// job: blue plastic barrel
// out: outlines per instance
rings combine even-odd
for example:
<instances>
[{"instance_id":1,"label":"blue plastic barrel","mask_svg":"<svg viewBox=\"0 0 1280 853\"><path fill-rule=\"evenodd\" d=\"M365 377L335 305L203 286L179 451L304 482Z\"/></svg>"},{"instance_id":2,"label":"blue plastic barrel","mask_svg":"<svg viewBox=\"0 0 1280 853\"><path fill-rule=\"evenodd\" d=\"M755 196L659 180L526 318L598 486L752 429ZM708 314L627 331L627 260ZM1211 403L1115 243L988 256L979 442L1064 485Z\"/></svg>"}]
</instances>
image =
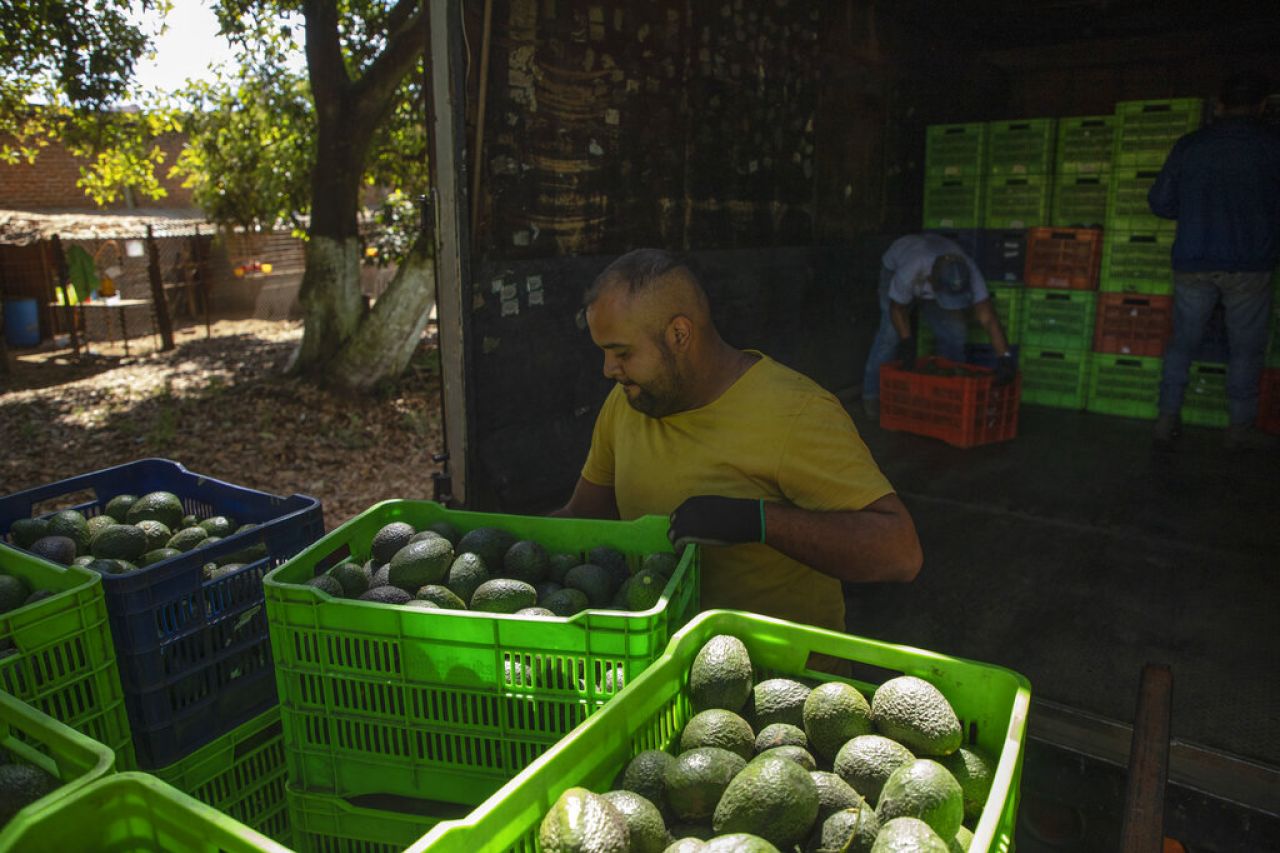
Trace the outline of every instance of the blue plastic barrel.
<instances>
[{"instance_id":1,"label":"blue plastic barrel","mask_svg":"<svg viewBox=\"0 0 1280 853\"><path fill-rule=\"evenodd\" d=\"M32 298L6 300L4 304L4 323L5 339L10 346L19 347L36 347L41 340L36 299Z\"/></svg>"}]
</instances>

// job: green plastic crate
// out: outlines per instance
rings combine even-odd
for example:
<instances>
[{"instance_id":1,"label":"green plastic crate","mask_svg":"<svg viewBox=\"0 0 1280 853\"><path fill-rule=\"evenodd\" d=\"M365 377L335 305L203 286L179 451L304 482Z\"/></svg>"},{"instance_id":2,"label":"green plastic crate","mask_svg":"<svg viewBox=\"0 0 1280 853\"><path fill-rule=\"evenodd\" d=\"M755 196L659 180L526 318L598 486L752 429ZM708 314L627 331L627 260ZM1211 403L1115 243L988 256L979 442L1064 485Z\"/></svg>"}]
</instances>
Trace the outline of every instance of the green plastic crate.
<instances>
[{"instance_id":1,"label":"green plastic crate","mask_svg":"<svg viewBox=\"0 0 1280 853\"><path fill-rule=\"evenodd\" d=\"M993 306L1006 335L1007 342L1012 345L1020 341L1025 286L1018 284L990 283L986 285L990 294ZM933 355L936 339L931 327L921 318L917 329L918 351L920 355ZM966 328L966 343L991 345L990 338L985 329L975 320L970 311Z\"/></svg>"},{"instance_id":2,"label":"green plastic crate","mask_svg":"<svg viewBox=\"0 0 1280 853\"><path fill-rule=\"evenodd\" d=\"M1021 339L1026 347L1037 347L1079 350L1087 350L1091 347L1096 311L1096 293L1087 291L1052 289L1028 288L1023 300L1023 324Z\"/></svg>"},{"instance_id":3,"label":"green plastic crate","mask_svg":"<svg viewBox=\"0 0 1280 853\"><path fill-rule=\"evenodd\" d=\"M399 853L414 843L440 821L465 817L477 803L462 806L399 798L382 798L381 808L365 804L355 804L336 796L306 792L289 785L286 792L289 817L294 829L293 846L300 853ZM362 798L376 802L377 798Z\"/></svg>"},{"instance_id":4,"label":"green plastic crate","mask_svg":"<svg viewBox=\"0 0 1280 853\"><path fill-rule=\"evenodd\" d=\"M19 824L17 818L0 838L0 849L19 851L104 851L138 853L291 853L288 849L144 772L130 772L108 775L82 787ZM4 841L12 841L12 847L5 846Z\"/></svg>"},{"instance_id":5,"label":"green plastic crate","mask_svg":"<svg viewBox=\"0 0 1280 853\"><path fill-rule=\"evenodd\" d=\"M1171 295L1173 291L1173 276L1171 262L1171 252L1174 235L1168 232L1139 232L1107 231L1104 236L1103 254L1099 290L1105 292L1133 292L1154 295Z\"/></svg>"},{"instance_id":6,"label":"green plastic crate","mask_svg":"<svg viewBox=\"0 0 1280 853\"><path fill-rule=\"evenodd\" d=\"M982 226L982 213L984 178L979 175L963 176L925 177L923 212L923 227L927 229L974 229Z\"/></svg>"},{"instance_id":7,"label":"green plastic crate","mask_svg":"<svg viewBox=\"0 0 1280 853\"><path fill-rule=\"evenodd\" d=\"M931 177L979 176L985 172L985 160L987 124L980 123L932 125L926 129L926 148L925 159L926 175Z\"/></svg>"},{"instance_id":8,"label":"green plastic crate","mask_svg":"<svg viewBox=\"0 0 1280 853\"><path fill-rule=\"evenodd\" d=\"M1105 175L1110 169L1117 121L1114 115L1058 118L1058 135L1055 173L1062 176L1087 175Z\"/></svg>"},{"instance_id":9,"label":"green plastic crate","mask_svg":"<svg viewBox=\"0 0 1280 853\"><path fill-rule=\"evenodd\" d=\"M609 789L616 774L641 750L670 748L692 713L686 691L688 669L698 651L713 635L735 635L747 646L759 678L779 676L832 680L832 676L807 668L810 652L853 661L854 684L868 694L891 674L910 674L934 683L949 699L970 739L998 759L989 799L974 831L971 851L1009 851L1012 845L1031 688L1025 678L1007 669L741 612L712 610L702 614L677 634L664 657L605 708L477 808L465 820L442 822L410 849L408 853L472 853L476 851L535 851L541 818L564 790L577 785L601 792Z\"/></svg>"},{"instance_id":10,"label":"green plastic crate","mask_svg":"<svg viewBox=\"0 0 1280 853\"><path fill-rule=\"evenodd\" d=\"M0 850L17 850L26 825L38 819L40 815L96 780L113 772L115 765L115 756L111 749L45 714L7 693L0 691L0 749L18 763L34 765L55 776L62 784L57 789L14 814L7 824L0 824ZM58 848L50 846L41 849L51 850Z\"/></svg>"},{"instance_id":11,"label":"green plastic crate","mask_svg":"<svg viewBox=\"0 0 1280 853\"><path fill-rule=\"evenodd\" d=\"M95 571L76 566L61 567L9 546L0 545L0 572L22 578L30 588L52 590L55 594L41 601L0 614L0 648L9 647L0 657L0 689L114 750L121 770L137 767L101 578Z\"/></svg>"},{"instance_id":12,"label":"green plastic crate","mask_svg":"<svg viewBox=\"0 0 1280 853\"><path fill-rule=\"evenodd\" d=\"M523 616L464 611L429 611L331 597L304 582L351 551L364 555L375 532L391 521L405 521L419 528L444 519L464 530L493 525L542 543L549 550L581 553L604 544L624 552L634 570L645 554L669 550L666 517L651 516L629 522L514 516L449 510L430 501L385 501L353 518L266 576L264 584L291 783L307 791L345 796L375 793L405 795L452 802L479 802L496 790L658 658L675 630L698 612L699 556L696 547L685 551L657 606L642 612L588 610L569 618Z\"/></svg>"},{"instance_id":13,"label":"green plastic crate","mask_svg":"<svg viewBox=\"0 0 1280 853\"><path fill-rule=\"evenodd\" d=\"M1019 368L1022 374L1022 402L1059 408L1078 410L1085 408L1087 393L1090 363L1093 356L1087 349L1051 349L1024 345L1019 355Z\"/></svg>"},{"instance_id":14,"label":"green plastic crate","mask_svg":"<svg viewBox=\"0 0 1280 853\"><path fill-rule=\"evenodd\" d=\"M1200 98L1134 101L1116 103L1115 110L1116 119L1115 146L1112 159L1112 169L1126 166L1153 167L1160 168L1176 140L1199 127L1203 120L1204 104Z\"/></svg>"},{"instance_id":15,"label":"green plastic crate","mask_svg":"<svg viewBox=\"0 0 1280 853\"><path fill-rule=\"evenodd\" d=\"M983 227L990 229L1020 229L1048 225L1053 182L1050 176L1041 173L1009 177L988 177L983 206Z\"/></svg>"},{"instance_id":16,"label":"green plastic crate","mask_svg":"<svg viewBox=\"0 0 1280 853\"><path fill-rule=\"evenodd\" d=\"M1091 412L1147 419L1156 418L1163 359L1156 357L1142 357L1094 353L1089 368L1089 389L1086 409Z\"/></svg>"},{"instance_id":17,"label":"green plastic crate","mask_svg":"<svg viewBox=\"0 0 1280 853\"><path fill-rule=\"evenodd\" d=\"M1108 197L1111 184L1106 174L1079 174L1075 175L1059 175L1055 177L1052 200L1051 223L1054 227L1085 228L1102 226L1106 221Z\"/></svg>"},{"instance_id":18,"label":"green plastic crate","mask_svg":"<svg viewBox=\"0 0 1280 853\"><path fill-rule=\"evenodd\" d=\"M1221 363L1193 362L1190 367L1188 384L1186 388L1181 415L1183 423L1211 427L1226 427L1229 423L1229 415L1227 407L1226 382L1227 365Z\"/></svg>"},{"instance_id":19,"label":"green plastic crate","mask_svg":"<svg viewBox=\"0 0 1280 853\"><path fill-rule=\"evenodd\" d=\"M292 839L285 796L286 766L280 711L277 706L211 742L175 764L150 772L181 791L281 843L290 843Z\"/></svg>"},{"instance_id":20,"label":"green plastic crate","mask_svg":"<svg viewBox=\"0 0 1280 853\"><path fill-rule=\"evenodd\" d=\"M1112 171L1108 191L1106 228L1111 231L1125 231L1173 234L1176 230L1176 221L1158 217L1151 212L1148 201L1148 192L1161 171L1156 167L1135 168L1131 167L1118 167Z\"/></svg>"},{"instance_id":21,"label":"green plastic crate","mask_svg":"<svg viewBox=\"0 0 1280 853\"><path fill-rule=\"evenodd\" d=\"M1039 174L1050 174L1054 166L1054 147L1056 139L1056 118L1042 118L989 122L987 130L987 169L989 174L1000 176Z\"/></svg>"}]
</instances>

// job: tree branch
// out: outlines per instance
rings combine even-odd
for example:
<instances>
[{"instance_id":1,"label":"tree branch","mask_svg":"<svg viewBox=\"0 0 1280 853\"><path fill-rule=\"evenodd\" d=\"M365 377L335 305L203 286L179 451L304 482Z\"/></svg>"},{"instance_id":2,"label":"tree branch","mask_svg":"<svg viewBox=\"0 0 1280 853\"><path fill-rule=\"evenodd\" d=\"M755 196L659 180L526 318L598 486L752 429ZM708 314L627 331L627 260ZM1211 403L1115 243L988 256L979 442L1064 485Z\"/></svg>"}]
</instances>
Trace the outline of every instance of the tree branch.
<instances>
[{"instance_id":1,"label":"tree branch","mask_svg":"<svg viewBox=\"0 0 1280 853\"><path fill-rule=\"evenodd\" d=\"M418 0L400 0L388 15L388 22L395 25L388 30L386 46L352 88L354 108L360 120L373 127L380 124L390 106L390 100L403 78L411 71L416 60L425 52L426 42L425 16L427 3Z\"/></svg>"},{"instance_id":2,"label":"tree branch","mask_svg":"<svg viewBox=\"0 0 1280 853\"><path fill-rule=\"evenodd\" d=\"M345 67L339 36L338 6L330 0L305 0L303 7L305 23L305 49L310 81L317 112L340 105L344 100L351 83Z\"/></svg>"}]
</instances>

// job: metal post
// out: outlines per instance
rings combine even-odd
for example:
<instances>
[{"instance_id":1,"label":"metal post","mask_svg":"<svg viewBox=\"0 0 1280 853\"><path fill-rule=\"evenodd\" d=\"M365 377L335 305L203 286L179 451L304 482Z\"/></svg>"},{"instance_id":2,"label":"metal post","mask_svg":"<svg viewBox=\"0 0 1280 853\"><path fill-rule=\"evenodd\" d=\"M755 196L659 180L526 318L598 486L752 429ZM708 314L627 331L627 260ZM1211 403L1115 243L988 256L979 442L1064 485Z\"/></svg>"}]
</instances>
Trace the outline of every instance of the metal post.
<instances>
[{"instance_id":1,"label":"metal post","mask_svg":"<svg viewBox=\"0 0 1280 853\"><path fill-rule=\"evenodd\" d=\"M148 251L148 270L153 302L162 340L162 351L167 351L175 348L172 325L161 278L158 247L154 238L152 226L146 225L146 239Z\"/></svg>"},{"instance_id":2,"label":"metal post","mask_svg":"<svg viewBox=\"0 0 1280 853\"><path fill-rule=\"evenodd\" d=\"M61 288L63 296L63 313L64 319L69 319L69 332L75 357L79 361L80 352L75 308L70 304L70 295L68 289L70 278L65 254L58 234L53 234L50 239L53 252L58 280L57 288Z\"/></svg>"}]
</instances>

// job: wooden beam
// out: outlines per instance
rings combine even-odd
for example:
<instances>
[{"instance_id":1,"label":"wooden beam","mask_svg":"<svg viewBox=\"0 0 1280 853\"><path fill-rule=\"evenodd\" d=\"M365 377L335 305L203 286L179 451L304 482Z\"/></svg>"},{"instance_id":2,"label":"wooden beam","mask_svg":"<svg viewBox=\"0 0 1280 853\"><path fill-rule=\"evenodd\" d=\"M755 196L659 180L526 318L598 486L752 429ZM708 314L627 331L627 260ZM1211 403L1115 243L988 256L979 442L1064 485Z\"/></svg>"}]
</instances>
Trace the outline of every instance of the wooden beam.
<instances>
[{"instance_id":1,"label":"wooden beam","mask_svg":"<svg viewBox=\"0 0 1280 853\"><path fill-rule=\"evenodd\" d=\"M1168 775L1172 704L1172 672L1166 664L1148 664L1142 669L1137 709L1130 751L1120 846L1121 853L1159 853L1163 848L1164 802Z\"/></svg>"},{"instance_id":2,"label":"wooden beam","mask_svg":"<svg viewBox=\"0 0 1280 853\"><path fill-rule=\"evenodd\" d=\"M158 248L151 225L146 225L146 242L148 253L148 274L154 309L162 341L162 351L168 351L175 348L172 323L162 282ZM125 332L122 324L122 337Z\"/></svg>"}]
</instances>

